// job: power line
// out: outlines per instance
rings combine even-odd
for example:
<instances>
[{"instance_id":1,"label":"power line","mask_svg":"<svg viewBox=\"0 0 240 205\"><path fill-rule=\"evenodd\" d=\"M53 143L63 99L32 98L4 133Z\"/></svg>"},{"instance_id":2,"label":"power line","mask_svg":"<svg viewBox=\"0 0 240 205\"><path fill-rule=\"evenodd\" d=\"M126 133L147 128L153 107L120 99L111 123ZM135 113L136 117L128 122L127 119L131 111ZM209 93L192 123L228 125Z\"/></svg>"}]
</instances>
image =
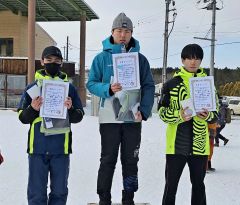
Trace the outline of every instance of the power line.
<instances>
[{"instance_id":1,"label":"power line","mask_svg":"<svg viewBox=\"0 0 240 205\"><path fill-rule=\"evenodd\" d=\"M214 44L217 46L227 45L236 44L240 44L240 41L232 41L234 42L229 42ZM168 55L170 57L178 55L182 54L180 53L182 52L177 52L179 53L176 53ZM157 57L159 58L154 58L148 60L158 60L164 58L162 57ZM206 45L208 46L204 46L201 48L208 48L212 46L210 45Z\"/></svg>"},{"instance_id":2,"label":"power line","mask_svg":"<svg viewBox=\"0 0 240 205\"><path fill-rule=\"evenodd\" d=\"M178 33L184 33L188 34L199 33L207 33L204 31L186 31L176 30L173 32ZM219 31L215 33L221 33L219 34L223 33L227 33L225 34L230 33L240 33L240 29L239 31Z\"/></svg>"},{"instance_id":3,"label":"power line","mask_svg":"<svg viewBox=\"0 0 240 205\"><path fill-rule=\"evenodd\" d=\"M233 19L229 19L217 22L220 24L223 24L228 23L234 21L239 21L240 19L240 18L231 18ZM191 27L189 26L180 27L176 27L176 29L187 29L197 27L199 27L199 25L191 25ZM210 23L205 23L207 24L202 24L201 27L205 26L209 26Z\"/></svg>"},{"instance_id":4,"label":"power line","mask_svg":"<svg viewBox=\"0 0 240 205\"><path fill-rule=\"evenodd\" d=\"M237 41L233 42L223 43L215 44L219 46L220 45L225 45L236 44L240 44L240 41Z\"/></svg>"},{"instance_id":5,"label":"power line","mask_svg":"<svg viewBox=\"0 0 240 205\"><path fill-rule=\"evenodd\" d=\"M159 17L162 15L158 14L157 15L153 15L143 18L139 20L137 20L137 25L133 27L135 28L141 26L145 24L151 24L153 21L154 19L156 21L160 19Z\"/></svg>"},{"instance_id":6,"label":"power line","mask_svg":"<svg viewBox=\"0 0 240 205\"><path fill-rule=\"evenodd\" d=\"M86 49L87 52L98 52L102 50L103 49ZM70 42L69 45L73 47L75 49L81 50L80 49L80 48L76 46L71 44Z\"/></svg>"}]
</instances>

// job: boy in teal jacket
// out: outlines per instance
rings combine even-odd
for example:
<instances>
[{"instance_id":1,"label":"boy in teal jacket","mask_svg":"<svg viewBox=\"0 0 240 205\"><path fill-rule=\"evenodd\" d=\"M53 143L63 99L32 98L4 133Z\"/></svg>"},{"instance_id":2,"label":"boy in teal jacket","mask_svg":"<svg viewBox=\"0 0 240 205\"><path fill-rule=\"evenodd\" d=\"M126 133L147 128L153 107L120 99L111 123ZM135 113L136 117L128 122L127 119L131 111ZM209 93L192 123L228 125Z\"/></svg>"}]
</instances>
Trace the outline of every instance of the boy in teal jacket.
<instances>
[{"instance_id":1,"label":"boy in teal jacket","mask_svg":"<svg viewBox=\"0 0 240 205\"><path fill-rule=\"evenodd\" d=\"M120 13L113 21L112 30L112 35L103 41L103 51L94 58L89 75L87 86L88 90L93 94L100 97L99 112L99 117L101 140L101 152L100 167L98 173L97 190L100 200L99 205L111 205L111 188L114 171L118 156L118 151L120 146L121 154L122 172L123 180L122 205L133 205L134 192L138 190L138 169L137 164L141 138L141 120L147 120L151 113L153 103L155 86L147 59L139 51L139 42L132 37L133 26L131 20L124 13ZM112 55L125 52L137 52L139 59L140 83L140 89L128 91L122 89L122 85L112 81L114 76ZM130 107L139 104L134 117Z\"/></svg>"}]
</instances>

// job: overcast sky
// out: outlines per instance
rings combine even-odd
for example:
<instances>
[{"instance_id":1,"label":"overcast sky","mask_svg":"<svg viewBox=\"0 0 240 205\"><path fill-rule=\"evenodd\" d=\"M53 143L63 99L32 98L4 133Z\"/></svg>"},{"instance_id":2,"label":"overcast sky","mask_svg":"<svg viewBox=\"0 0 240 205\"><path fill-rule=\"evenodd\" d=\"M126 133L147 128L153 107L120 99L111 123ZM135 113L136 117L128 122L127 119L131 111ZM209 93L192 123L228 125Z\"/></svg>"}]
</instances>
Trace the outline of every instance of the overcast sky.
<instances>
[{"instance_id":1,"label":"overcast sky","mask_svg":"<svg viewBox=\"0 0 240 205\"><path fill-rule=\"evenodd\" d=\"M102 41L111 34L111 28L113 20L120 12L125 12L131 19L134 25L133 37L140 41L141 53L147 57L150 63L151 67L162 67L163 63L163 39L165 15L165 0L84 0L94 11L98 15L100 19L87 22L86 57L86 67L89 68L95 55L102 50ZM177 67L181 65L180 53L182 49L186 44L193 43L197 43L203 47L205 55L202 64L203 67L209 67L210 63L210 41L200 40L195 39L192 37L205 37L209 32L208 38L212 38L209 30L211 27L212 12L205 9L200 9L204 4L197 4L197 0L175 0L175 4L177 15L175 25L169 39L168 66ZM217 0L217 6L222 9L217 11L216 22L216 44L221 44L216 46L215 55L215 67L228 67L233 68L240 67L240 0ZM64 22L58 23L51 22L49 23L39 23L55 40L61 49L66 45L66 38L69 36L71 47L69 51L69 60L78 62L79 56L79 38L80 22ZM173 12L170 12L170 19L171 21Z\"/></svg>"}]
</instances>

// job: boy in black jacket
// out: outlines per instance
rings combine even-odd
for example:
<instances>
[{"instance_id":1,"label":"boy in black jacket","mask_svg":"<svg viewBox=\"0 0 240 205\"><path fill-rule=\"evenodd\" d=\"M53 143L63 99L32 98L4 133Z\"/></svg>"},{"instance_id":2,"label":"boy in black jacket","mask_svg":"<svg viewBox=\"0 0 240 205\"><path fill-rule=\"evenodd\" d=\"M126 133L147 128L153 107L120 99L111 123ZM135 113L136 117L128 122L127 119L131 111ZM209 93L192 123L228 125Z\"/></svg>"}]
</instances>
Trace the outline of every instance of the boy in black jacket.
<instances>
[{"instance_id":1,"label":"boy in black jacket","mask_svg":"<svg viewBox=\"0 0 240 205\"><path fill-rule=\"evenodd\" d=\"M29 168L28 191L28 205L65 205L67 200L68 190L67 183L68 185L69 165L70 161L69 154L73 152L71 147L72 141L71 123L77 123L82 120L84 113L80 99L76 90L72 84L69 84L69 91L68 96L64 103L67 108L67 117L63 124L67 125L68 129L64 131L60 131L50 134L43 131L44 123L46 123L46 119L39 116L40 108L44 101L44 99L40 96L31 98L27 91L34 86L41 84L42 81L46 79L50 80L67 81L67 75L59 70L62 64L62 55L60 50L54 46L50 46L45 48L42 54L41 64L44 65L44 69L36 72L35 77L36 81L29 85L28 85L23 94L18 108L19 118L22 123L26 124L30 124L30 129L28 133L28 147L27 151L29 155ZM50 188L51 190L49 196L47 196L48 175L50 174ZM53 124L55 119L51 119Z\"/></svg>"},{"instance_id":2,"label":"boy in black jacket","mask_svg":"<svg viewBox=\"0 0 240 205\"><path fill-rule=\"evenodd\" d=\"M166 156L165 179L166 180L164 193L162 201L162 205L175 205L176 195L179 181L186 163L189 166L190 178L192 186L192 192L191 205L206 205L206 197L204 180L206 172L206 164L210 149L209 148L209 143L208 122L210 122L216 118L217 112L215 111L209 111L203 108L202 112L198 112L193 117L191 111L188 107L183 108L181 104L182 100L191 99L189 82L191 78L198 77L203 77L208 76L200 66L203 58L203 50L198 44L188 44L183 49L181 53L181 58L183 66L174 74L174 77L163 85L162 93L159 105L159 116L164 122L168 124L166 135Z\"/></svg>"}]
</instances>

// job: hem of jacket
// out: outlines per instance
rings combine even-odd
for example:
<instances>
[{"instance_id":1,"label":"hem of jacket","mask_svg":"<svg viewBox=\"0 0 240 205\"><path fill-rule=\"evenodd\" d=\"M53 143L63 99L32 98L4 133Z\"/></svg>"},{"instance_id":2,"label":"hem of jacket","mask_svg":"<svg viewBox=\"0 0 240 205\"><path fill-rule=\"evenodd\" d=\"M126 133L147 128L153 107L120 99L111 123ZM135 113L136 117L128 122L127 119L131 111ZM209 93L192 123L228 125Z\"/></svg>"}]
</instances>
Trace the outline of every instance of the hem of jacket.
<instances>
[{"instance_id":1,"label":"hem of jacket","mask_svg":"<svg viewBox=\"0 0 240 205\"><path fill-rule=\"evenodd\" d=\"M62 152L64 153L53 153L39 152L32 152L34 153L27 152L27 154L32 155L67 155L72 154L72 152L66 153Z\"/></svg>"},{"instance_id":2,"label":"hem of jacket","mask_svg":"<svg viewBox=\"0 0 240 205\"><path fill-rule=\"evenodd\" d=\"M128 121L102 121L100 122L99 120L99 124L121 124L125 123L123 124L130 123L128 124L135 123L140 123L142 122Z\"/></svg>"},{"instance_id":3,"label":"hem of jacket","mask_svg":"<svg viewBox=\"0 0 240 205\"><path fill-rule=\"evenodd\" d=\"M167 155L177 155L190 156L208 156L210 155L206 153L202 154L198 154L192 153L188 155L180 154L173 153L171 152L172 153L169 152L164 153Z\"/></svg>"}]
</instances>

